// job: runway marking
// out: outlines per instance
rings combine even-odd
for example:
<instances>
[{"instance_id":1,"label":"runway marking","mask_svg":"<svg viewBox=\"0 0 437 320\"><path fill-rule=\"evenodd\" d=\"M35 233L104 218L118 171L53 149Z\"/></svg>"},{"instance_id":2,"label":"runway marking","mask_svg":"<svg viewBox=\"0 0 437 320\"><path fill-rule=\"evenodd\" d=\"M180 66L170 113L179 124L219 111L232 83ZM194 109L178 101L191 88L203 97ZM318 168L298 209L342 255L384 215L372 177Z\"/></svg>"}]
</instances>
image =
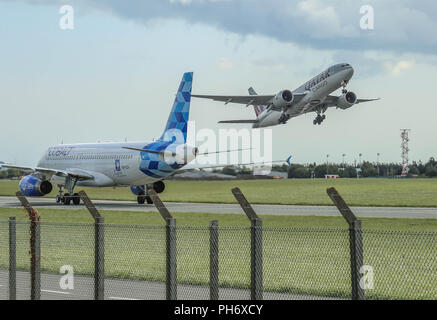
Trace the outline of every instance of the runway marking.
<instances>
[{"instance_id":1,"label":"runway marking","mask_svg":"<svg viewBox=\"0 0 437 320\"><path fill-rule=\"evenodd\" d=\"M54 293L67 295L71 294L68 292L59 291L47 290L40 290L43 292Z\"/></svg>"},{"instance_id":2,"label":"runway marking","mask_svg":"<svg viewBox=\"0 0 437 320\"><path fill-rule=\"evenodd\" d=\"M110 296L112 297L108 297L108 299L124 300L139 300L141 299L132 298L120 297L116 297Z\"/></svg>"}]
</instances>

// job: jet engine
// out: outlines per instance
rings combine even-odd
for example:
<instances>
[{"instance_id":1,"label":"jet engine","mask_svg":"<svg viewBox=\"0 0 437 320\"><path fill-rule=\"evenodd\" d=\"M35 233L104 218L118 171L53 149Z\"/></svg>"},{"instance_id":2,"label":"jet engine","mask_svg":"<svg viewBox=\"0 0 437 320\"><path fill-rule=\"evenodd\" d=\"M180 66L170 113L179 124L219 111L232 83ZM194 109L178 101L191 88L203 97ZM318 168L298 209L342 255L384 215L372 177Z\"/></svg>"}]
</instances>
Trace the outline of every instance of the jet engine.
<instances>
[{"instance_id":1,"label":"jet engine","mask_svg":"<svg viewBox=\"0 0 437 320\"><path fill-rule=\"evenodd\" d=\"M355 93L351 92L347 92L338 98L337 106L343 110L349 108L354 105L357 101L357 97Z\"/></svg>"},{"instance_id":2,"label":"jet engine","mask_svg":"<svg viewBox=\"0 0 437 320\"><path fill-rule=\"evenodd\" d=\"M50 193L51 192L53 187L51 183L47 180L42 180L36 177L31 175L27 175L22 178L19 183L19 188L23 195L31 197L36 197L43 196Z\"/></svg>"},{"instance_id":3,"label":"jet engine","mask_svg":"<svg viewBox=\"0 0 437 320\"><path fill-rule=\"evenodd\" d=\"M291 91L289 90L283 90L276 94L274 98L273 99L273 104L276 108L285 109L287 106L288 105L292 103L294 99L294 97Z\"/></svg>"}]
</instances>

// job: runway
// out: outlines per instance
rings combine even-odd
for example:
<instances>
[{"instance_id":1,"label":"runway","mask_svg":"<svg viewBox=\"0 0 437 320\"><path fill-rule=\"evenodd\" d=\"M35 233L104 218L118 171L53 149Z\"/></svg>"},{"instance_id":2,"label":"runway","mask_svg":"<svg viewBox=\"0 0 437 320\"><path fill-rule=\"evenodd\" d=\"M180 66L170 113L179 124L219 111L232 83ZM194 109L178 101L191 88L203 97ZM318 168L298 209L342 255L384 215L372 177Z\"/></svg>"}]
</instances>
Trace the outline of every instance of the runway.
<instances>
[{"instance_id":1,"label":"runway","mask_svg":"<svg viewBox=\"0 0 437 320\"><path fill-rule=\"evenodd\" d=\"M166 296L166 287L164 282L158 282L124 279L105 278L104 282L105 294L105 300L164 300ZM90 276L74 275L74 286L70 289L61 289L60 282L62 275L58 274L41 273L41 300L90 300L94 298L94 278ZM177 289L177 293L178 299L185 300L209 300L209 286L178 284ZM272 292L264 291L263 296L264 300L290 300L339 299L332 297L321 297L312 295ZM16 291L18 300L30 300L30 273L23 271L17 271L16 276ZM250 300L250 293L249 289L224 288L219 287L219 299L224 300ZM8 300L8 270L0 269L0 300Z\"/></svg>"},{"instance_id":2,"label":"runway","mask_svg":"<svg viewBox=\"0 0 437 320\"><path fill-rule=\"evenodd\" d=\"M424 218L437 219L437 208L405 207L351 207L352 211L359 217L401 218ZM341 216L335 206L313 206L291 205L263 205L253 205L255 212L259 215L279 215L310 216ZM167 202L165 204L170 212L192 212L216 214L244 214L239 204L195 203ZM140 205L135 202L125 201L93 200L95 207L100 210L110 210L156 212L157 211L154 205ZM84 209L83 205L76 206L72 205L66 206L57 204L54 199L46 198L29 198L30 204L36 208L42 208L65 209L71 210ZM0 208L11 208L20 207L20 204L16 197L0 197Z\"/></svg>"}]
</instances>

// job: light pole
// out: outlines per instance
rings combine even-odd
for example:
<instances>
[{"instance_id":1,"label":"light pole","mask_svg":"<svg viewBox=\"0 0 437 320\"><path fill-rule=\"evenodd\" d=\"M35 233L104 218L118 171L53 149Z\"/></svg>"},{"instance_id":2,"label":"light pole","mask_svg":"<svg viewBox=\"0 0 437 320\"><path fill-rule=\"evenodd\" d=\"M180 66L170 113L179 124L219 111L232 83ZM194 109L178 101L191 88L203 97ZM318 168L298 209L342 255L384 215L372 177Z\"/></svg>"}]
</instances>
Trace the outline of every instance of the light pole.
<instances>
[{"instance_id":1,"label":"light pole","mask_svg":"<svg viewBox=\"0 0 437 320\"><path fill-rule=\"evenodd\" d=\"M377 156L377 166L378 178L380 175L379 162L379 158L380 154L378 151Z\"/></svg>"},{"instance_id":2,"label":"light pole","mask_svg":"<svg viewBox=\"0 0 437 320\"><path fill-rule=\"evenodd\" d=\"M342 166L344 171L345 167L345 155L347 155L343 153L342 155L343 161Z\"/></svg>"},{"instance_id":3,"label":"light pole","mask_svg":"<svg viewBox=\"0 0 437 320\"><path fill-rule=\"evenodd\" d=\"M328 176L328 162L329 154L327 154L326 157L327 158L326 165L327 166L326 171L327 169L326 173Z\"/></svg>"}]
</instances>

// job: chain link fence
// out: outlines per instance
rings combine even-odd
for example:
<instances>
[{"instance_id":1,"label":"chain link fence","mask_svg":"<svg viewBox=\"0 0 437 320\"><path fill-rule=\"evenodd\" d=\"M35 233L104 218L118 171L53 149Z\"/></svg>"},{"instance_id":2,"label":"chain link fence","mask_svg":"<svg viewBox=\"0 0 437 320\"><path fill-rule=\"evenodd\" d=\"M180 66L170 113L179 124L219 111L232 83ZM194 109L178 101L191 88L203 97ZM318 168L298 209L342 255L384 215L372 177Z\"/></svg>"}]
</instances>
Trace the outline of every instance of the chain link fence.
<instances>
[{"instance_id":1,"label":"chain link fence","mask_svg":"<svg viewBox=\"0 0 437 320\"><path fill-rule=\"evenodd\" d=\"M8 295L9 263L9 232L8 221L0 221L0 300L4 300L8 299Z\"/></svg>"},{"instance_id":2,"label":"chain link fence","mask_svg":"<svg viewBox=\"0 0 437 320\"><path fill-rule=\"evenodd\" d=\"M334 188L327 189L328 194L348 224L346 228L263 227L262 222L239 189L231 190L249 219L248 226L220 226L219 221L211 221L210 226L179 226L155 193L152 198L166 225L135 225L105 224L104 220L82 190L80 195L94 219L95 223L50 223L33 219L32 223L28 221L0 221L0 299L166 299L211 300L282 299L437 299L437 232L370 230L364 228ZM19 197L31 216L37 213L20 193Z\"/></svg>"},{"instance_id":3,"label":"chain link fence","mask_svg":"<svg viewBox=\"0 0 437 320\"><path fill-rule=\"evenodd\" d=\"M366 299L426 299L437 300L437 232L370 230L363 229L364 264L370 266L373 270L373 288L370 290L366 290Z\"/></svg>"},{"instance_id":4,"label":"chain link fence","mask_svg":"<svg viewBox=\"0 0 437 320\"><path fill-rule=\"evenodd\" d=\"M262 285L263 299L351 299L351 276L349 230L334 228L283 228L263 227L262 232ZM360 282L366 286L365 299L437 299L437 232L369 230L363 229L363 239L364 265L368 267ZM166 226L146 226L105 224L104 299L166 299ZM41 223L41 299L94 299L94 224L74 223ZM176 226L177 299L210 299L211 261L211 227ZM218 225L218 299L251 299L251 227L222 227ZM29 223L16 221L16 285L17 299L30 299L30 272ZM0 221L0 299L9 299L9 229L7 221ZM74 273L73 281L68 280L69 270Z\"/></svg>"}]
</instances>

